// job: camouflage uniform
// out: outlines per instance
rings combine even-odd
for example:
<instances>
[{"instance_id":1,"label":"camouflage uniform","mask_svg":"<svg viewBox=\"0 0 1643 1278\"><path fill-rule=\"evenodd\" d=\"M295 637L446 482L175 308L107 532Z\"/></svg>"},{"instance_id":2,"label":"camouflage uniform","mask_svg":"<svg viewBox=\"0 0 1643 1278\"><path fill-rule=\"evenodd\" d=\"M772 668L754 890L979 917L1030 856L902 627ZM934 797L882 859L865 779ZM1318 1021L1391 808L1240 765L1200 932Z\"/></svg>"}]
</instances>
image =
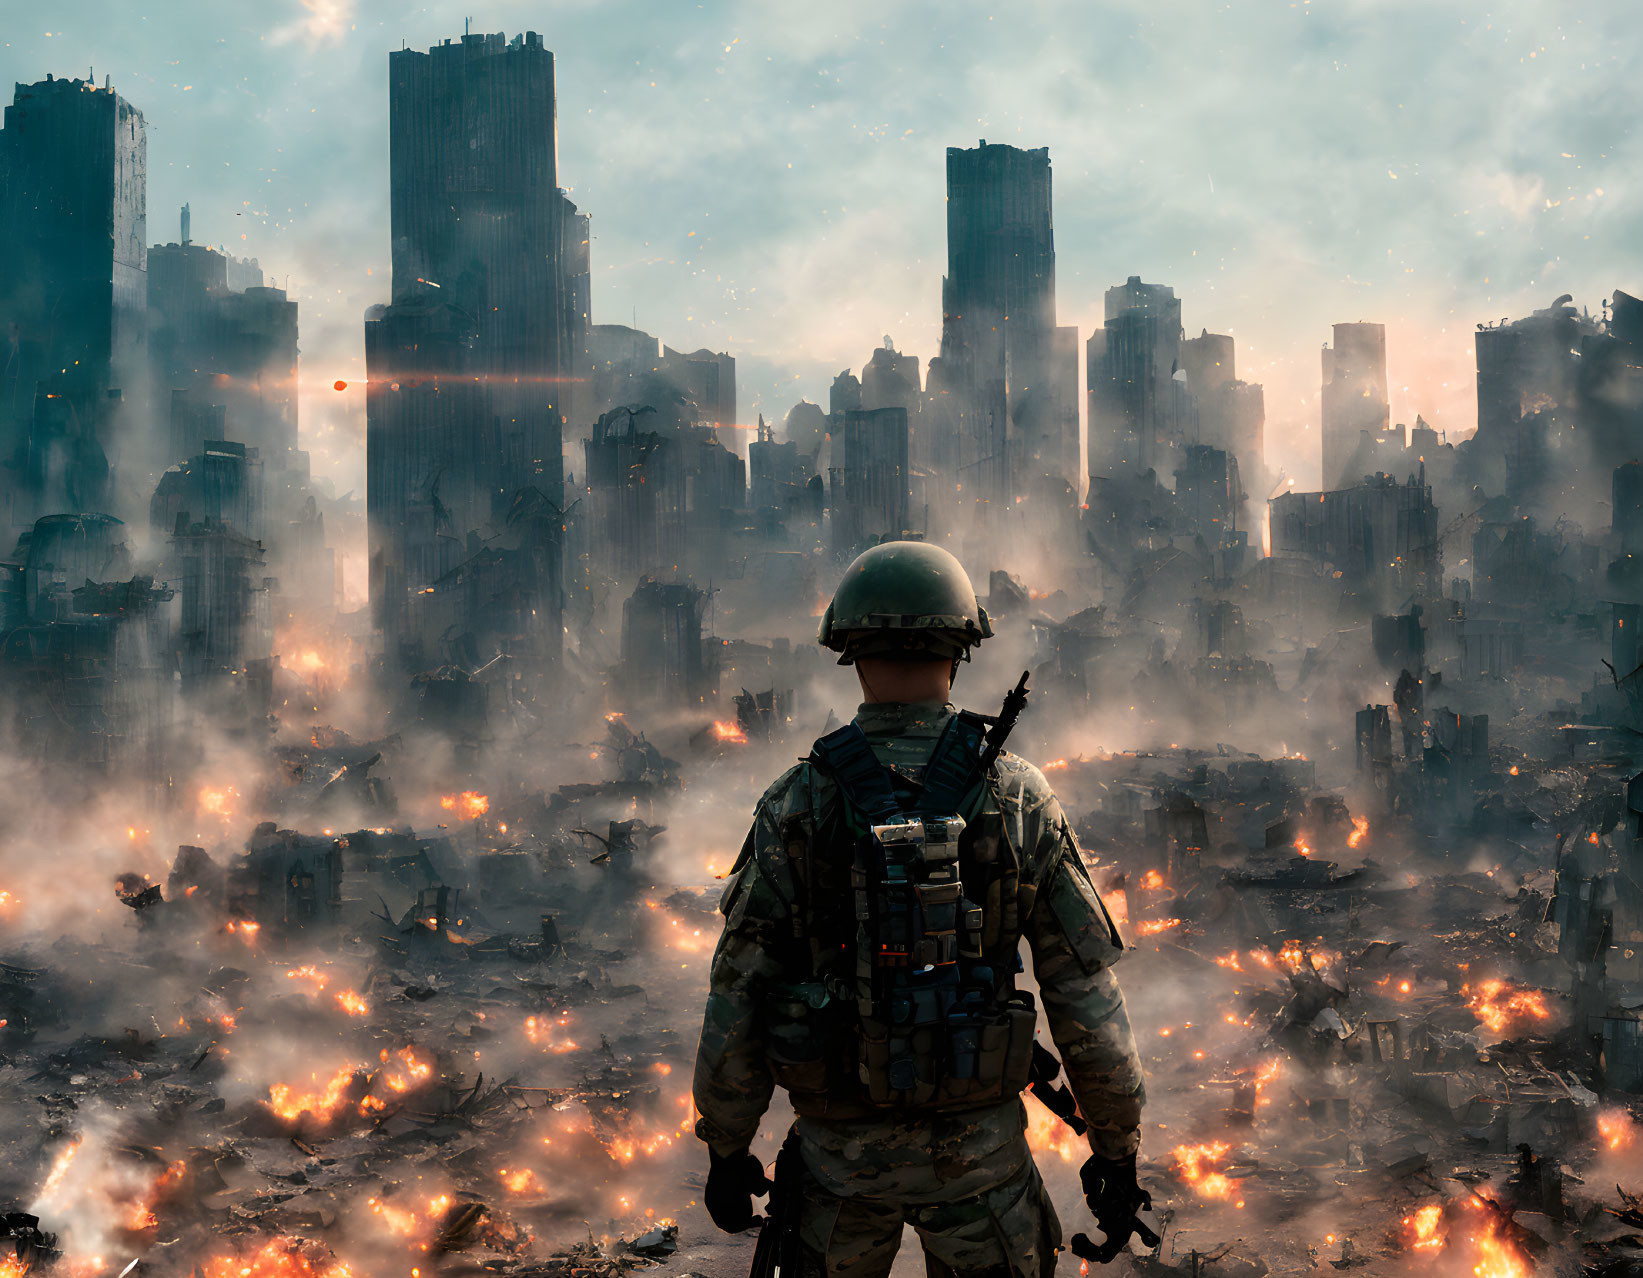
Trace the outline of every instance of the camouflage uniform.
<instances>
[{"instance_id":1,"label":"camouflage uniform","mask_svg":"<svg viewBox=\"0 0 1643 1278\"><path fill-rule=\"evenodd\" d=\"M888 1275L905 1220L919 1232L927 1255L957 1274L1047 1274L1053 1270L1060 1229L1027 1147L1025 1106L1019 1096L987 1108L927 1115L886 1113L848 1120L801 1114L795 1124L808 1177L802 1226L807 1274ZM1109 967L1121 950L1118 934L1088 877L1059 803L1039 769L1008 753L994 766L990 809L1001 817L994 827L1016 852L1020 890L997 914L1029 941L1040 998L1096 1154L1116 1159L1136 1152L1143 1095L1141 1066L1118 985ZM779 958L792 897L782 833L785 817L812 812L818 829L834 829L842 799L830 778L803 761L766 791L721 906L727 922L715 954L694 1082L698 1136L726 1157L750 1146L775 1086L763 1043L760 1010L762 990L789 977ZM953 710L949 704L863 704L856 718L881 764L916 778Z\"/></svg>"}]
</instances>

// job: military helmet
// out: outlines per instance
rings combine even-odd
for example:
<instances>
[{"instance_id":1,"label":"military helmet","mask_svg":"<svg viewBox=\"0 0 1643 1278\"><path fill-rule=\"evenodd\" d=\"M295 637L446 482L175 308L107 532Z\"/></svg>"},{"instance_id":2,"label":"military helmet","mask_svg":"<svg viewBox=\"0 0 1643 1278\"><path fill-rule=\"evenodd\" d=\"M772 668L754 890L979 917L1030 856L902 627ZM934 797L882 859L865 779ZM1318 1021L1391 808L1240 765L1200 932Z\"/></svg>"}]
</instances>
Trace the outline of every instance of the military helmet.
<instances>
[{"instance_id":1,"label":"military helmet","mask_svg":"<svg viewBox=\"0 0 1643 1278\"><path fill-rule=\"evenodd\" d=\"M822 618L818 639L821 645L841 654L839 664L847 665L865 656L968 659L969 650L993 634L985 608L980 605L971 581L958 559L946 550L924 542L892 541L870 548L851 562Z\"/></svg>"}]
</instances>

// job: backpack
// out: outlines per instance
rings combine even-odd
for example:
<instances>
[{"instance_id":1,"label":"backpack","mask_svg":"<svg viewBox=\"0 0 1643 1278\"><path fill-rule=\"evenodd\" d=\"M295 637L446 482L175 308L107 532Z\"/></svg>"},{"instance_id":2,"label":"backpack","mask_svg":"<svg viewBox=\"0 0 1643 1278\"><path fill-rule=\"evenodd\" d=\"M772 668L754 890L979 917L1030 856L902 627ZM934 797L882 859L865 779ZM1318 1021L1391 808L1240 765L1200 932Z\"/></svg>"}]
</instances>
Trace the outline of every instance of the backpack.
<instances>
[{"instance_id":1,"label":"backpack","mask_svg":"<svg viewBox=\"0 0 1643 1278\"><path fill-rule=\"evenodd\" d=\"M887 1111L936 1112L996 1104L1020 1092L1030 1080L1036 1012L1031 996L1013 987L1019 965L1013 856L985 861L978 856L978 831L999 816L990 776L977 774L987 720L966 711L951 718L916 783L881 766L855 722L816 741L808 762L837 786L844 818L824 830L814 821L788 833L788 859L800 892L793 914L795 962L807 968L805 980L778 984L768 991L763 1016L767 1050L773 1071L800 1114L849 1118ZM1008 896L1008 925L997 916Z\"/></svg>"}]
</instances>

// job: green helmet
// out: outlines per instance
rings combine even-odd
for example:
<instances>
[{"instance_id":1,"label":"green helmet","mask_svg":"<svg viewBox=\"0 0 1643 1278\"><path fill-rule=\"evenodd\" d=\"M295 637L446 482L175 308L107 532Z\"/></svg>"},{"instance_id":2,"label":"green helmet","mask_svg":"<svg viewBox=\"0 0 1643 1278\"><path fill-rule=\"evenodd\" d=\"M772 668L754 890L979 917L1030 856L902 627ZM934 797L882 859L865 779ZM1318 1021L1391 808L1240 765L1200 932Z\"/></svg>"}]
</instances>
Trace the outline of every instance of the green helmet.
<instances>
[{"instance_id":1,"label":"green helmet","mask_svg":"<svg viewBox=\"0 0 1643 1278\"><path fill-rule=\"evenodd\" d=\"M957 558L944 549L924 542L892 541L871 548L852 561L822 618L818 643L841 654L839 664L849 665L862 656L934 657L952 660L968 659L969 650L993 634L985 608L980 605L970 579Z\"/></svg>"}]
</instances>

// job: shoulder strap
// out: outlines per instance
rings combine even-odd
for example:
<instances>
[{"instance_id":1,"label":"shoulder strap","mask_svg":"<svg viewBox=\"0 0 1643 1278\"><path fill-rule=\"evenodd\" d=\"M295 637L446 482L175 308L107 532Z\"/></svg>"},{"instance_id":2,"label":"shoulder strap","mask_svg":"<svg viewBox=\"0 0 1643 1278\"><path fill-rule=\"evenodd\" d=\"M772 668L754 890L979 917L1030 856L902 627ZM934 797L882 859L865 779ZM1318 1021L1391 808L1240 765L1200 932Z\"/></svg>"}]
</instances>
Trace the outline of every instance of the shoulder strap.
<instances>
[{"instance_id":1,"label":"shoulder strap","mask_svg":"<svg viewBox=\"0 0 1643 1278\"><path fill-rule=\"evenodd\" d=\"M923 771L923 792L918 806L921 812L933 815L959 813L982 777L979 768L988 720L970 711L960 711L948 720Z\"/></svg>"},{"instance_id":2,"label":"shoulder strap","mask_svg":"<svg viewBox=\"0 0 1643 1278\"><path fill-rule=\"evenodd\" d=\"M855 722L851 722L818 739L813 746L810 758L830 774L850 805L871 823L886 823L902 816L901 806L896 799L889 775L874 754L866 736Z\"/></svg>"}]
</instances>

